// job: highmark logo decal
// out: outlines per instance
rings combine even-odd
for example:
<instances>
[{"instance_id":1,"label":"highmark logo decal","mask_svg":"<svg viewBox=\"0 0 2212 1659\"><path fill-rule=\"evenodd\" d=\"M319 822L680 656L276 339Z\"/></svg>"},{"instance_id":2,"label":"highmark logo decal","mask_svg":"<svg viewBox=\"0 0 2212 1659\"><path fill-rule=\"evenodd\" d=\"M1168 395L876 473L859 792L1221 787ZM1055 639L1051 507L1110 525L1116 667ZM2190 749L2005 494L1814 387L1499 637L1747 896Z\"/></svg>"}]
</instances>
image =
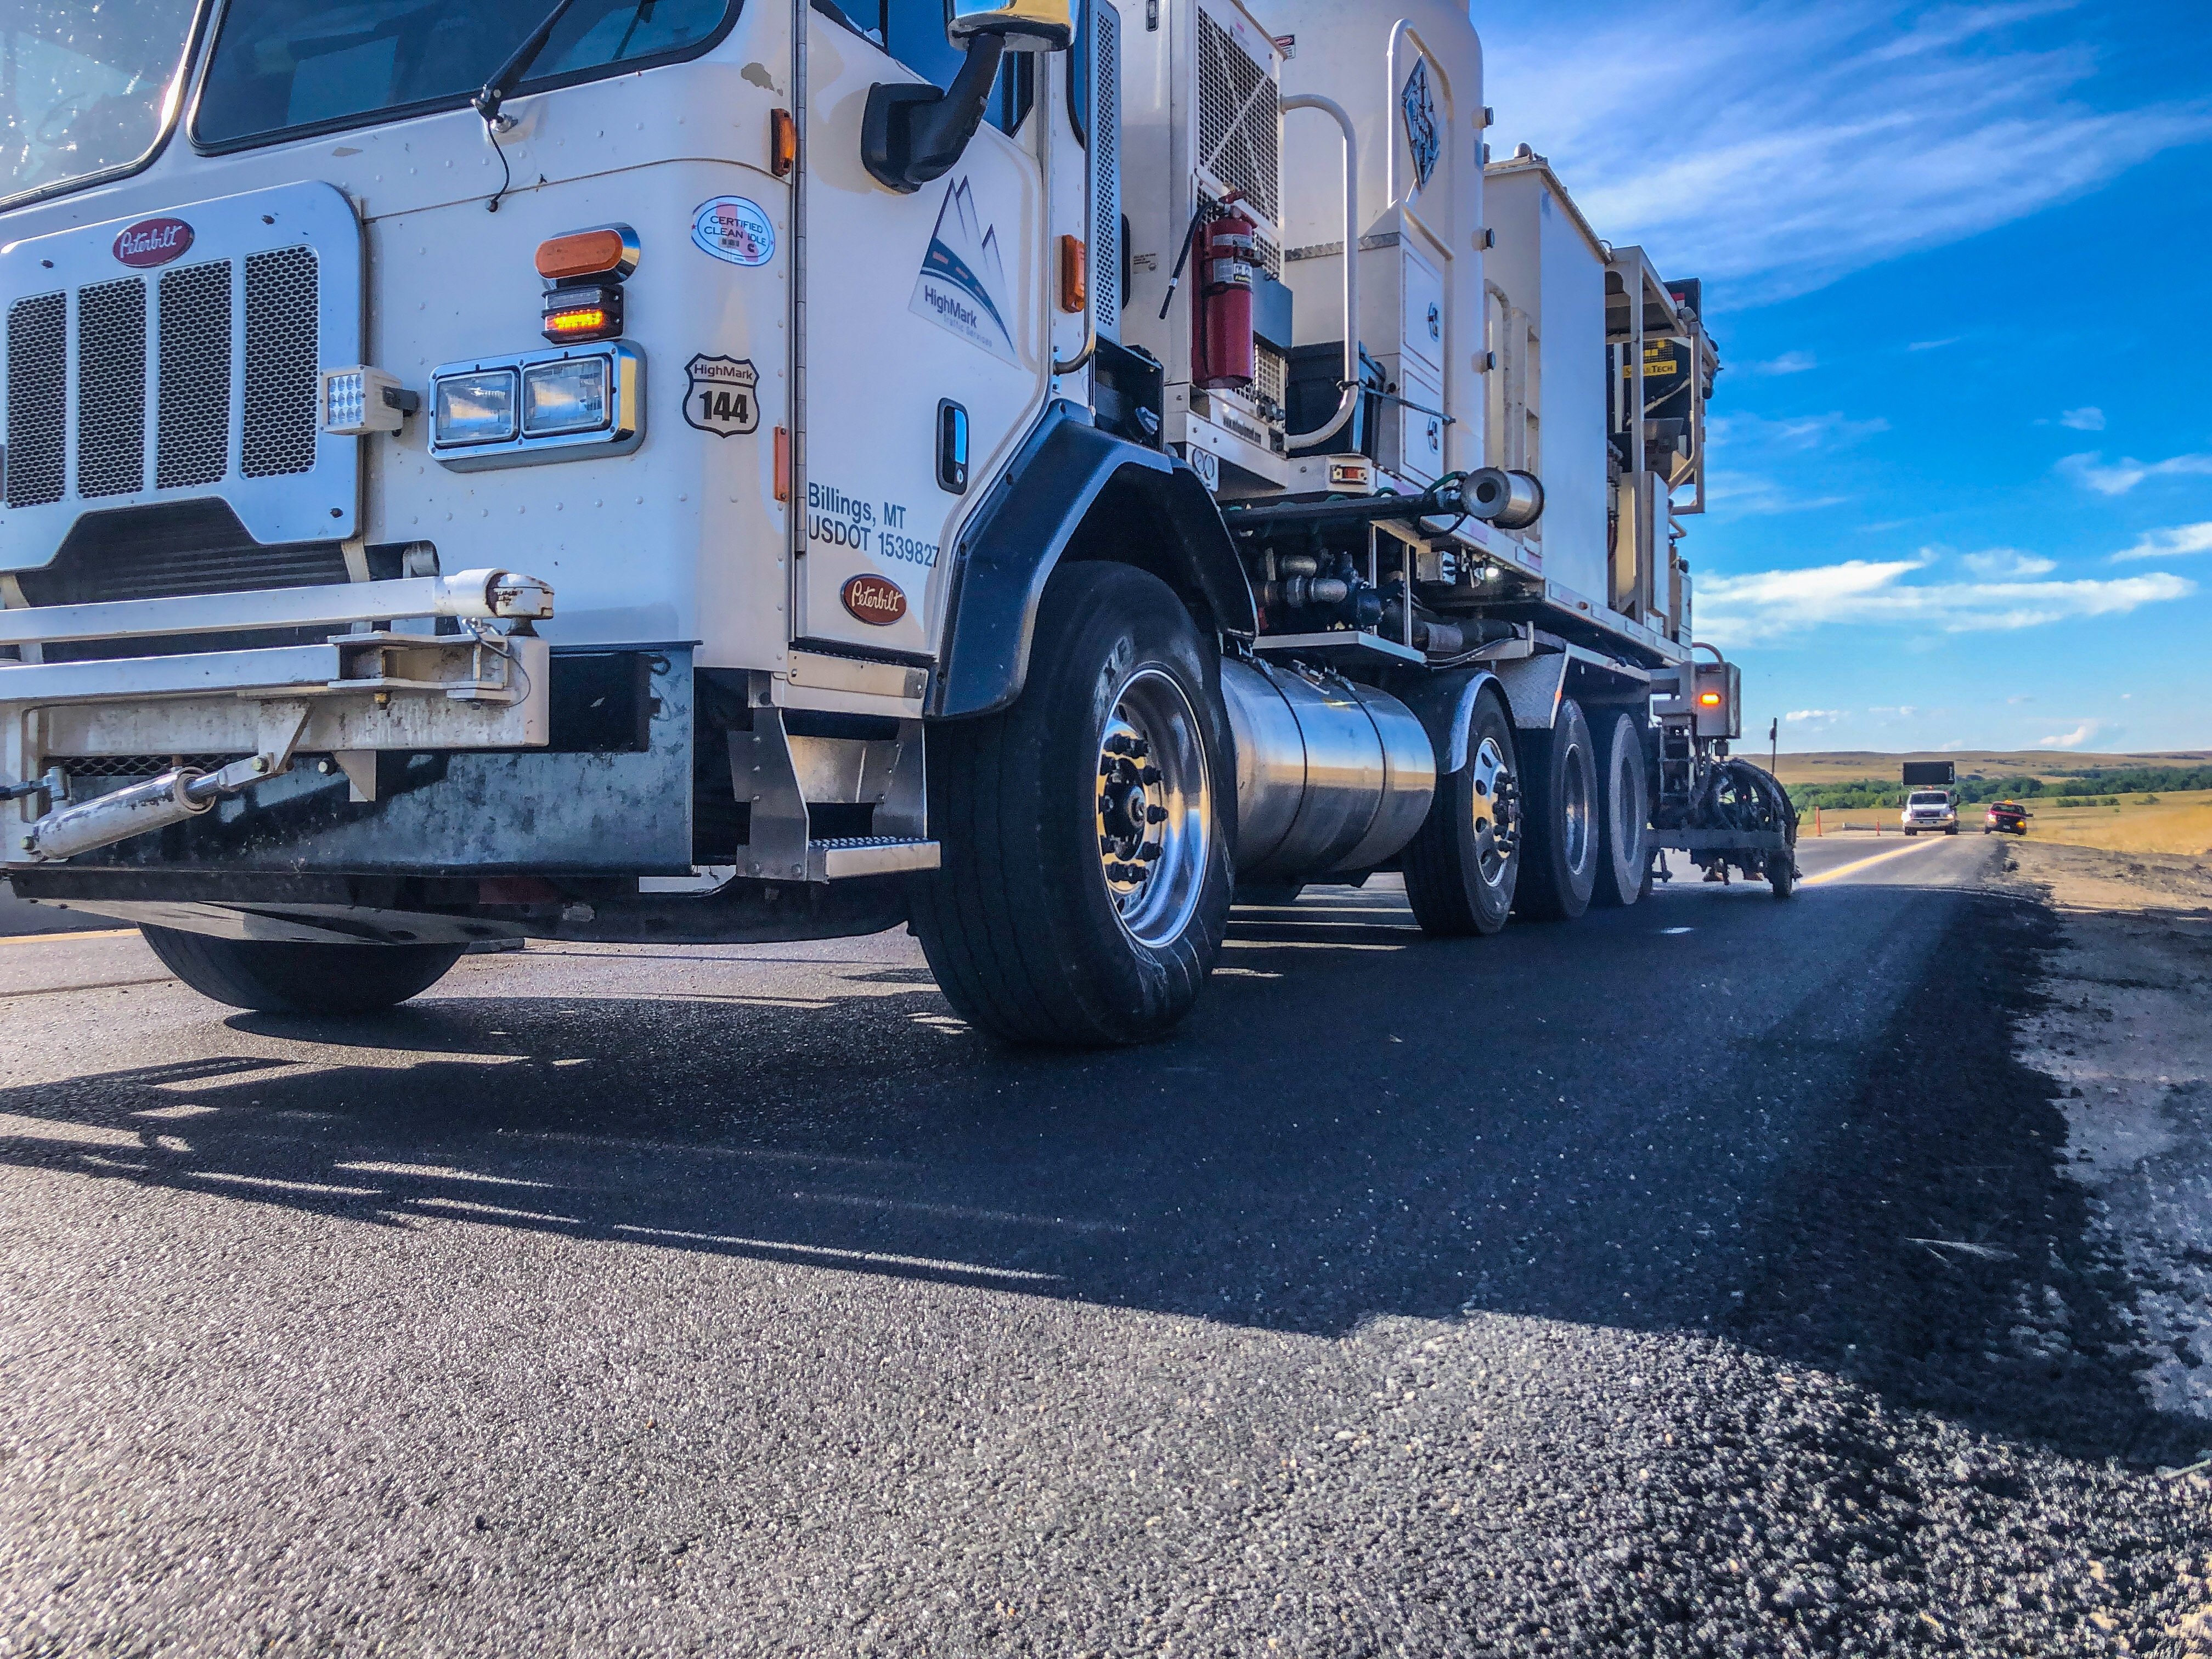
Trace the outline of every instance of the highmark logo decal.
<instances>
[{"instance_id":1,"label":"highmark logo decal","mask_svg":"<svg viewBox=\"0 0 2212 1659\"><path fill-rule=\"evenodd\" d=\"M936 322L964 339L1008 362L1018 364L1019 357L1006 319L1004 303L1007 284L994 228L981 224L969 181L961 178L950 187L942 206L915 284L909 310Z\"/></svg>"}]
</instances>

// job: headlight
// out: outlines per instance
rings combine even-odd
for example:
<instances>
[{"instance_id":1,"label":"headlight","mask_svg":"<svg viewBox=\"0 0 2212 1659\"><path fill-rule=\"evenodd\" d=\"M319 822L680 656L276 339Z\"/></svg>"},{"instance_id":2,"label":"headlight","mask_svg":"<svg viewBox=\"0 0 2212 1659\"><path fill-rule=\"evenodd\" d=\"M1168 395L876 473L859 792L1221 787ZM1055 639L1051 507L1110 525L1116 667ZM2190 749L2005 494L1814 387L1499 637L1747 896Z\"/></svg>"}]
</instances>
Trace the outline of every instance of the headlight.
<instances>
[{"instance_id":1,"label":"headlight","mask_svg":"<svg viewBox=\"0 0 2212 1659\"><path fill-rule=\"evenodd\" d=\"M597 430L606 426L610 419L609 360L602 356L540 364L525 369L523 376L523 432L529 436Z\"/></svg>"},{"instance_id":2,"label":"headlight","mask_svg":"<svg viewBox=\"0 0 2212 1659\"><path fill-rule=\"evenodd\" d=\"M513 439L516 434L516 373L510 368L453 375L436 380L433 440L439 447L497 442Z\"/></svg>"}]
</instances>

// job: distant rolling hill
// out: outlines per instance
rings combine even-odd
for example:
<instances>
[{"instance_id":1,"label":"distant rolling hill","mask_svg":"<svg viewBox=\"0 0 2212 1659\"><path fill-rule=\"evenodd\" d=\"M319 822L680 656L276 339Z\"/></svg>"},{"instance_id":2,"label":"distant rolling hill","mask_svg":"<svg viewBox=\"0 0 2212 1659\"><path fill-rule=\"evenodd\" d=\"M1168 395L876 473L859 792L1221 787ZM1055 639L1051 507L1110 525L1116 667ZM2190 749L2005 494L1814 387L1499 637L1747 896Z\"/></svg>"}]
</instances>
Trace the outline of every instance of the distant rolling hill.
<instances>
[{"instance_id":1,"label":"distant rolling hill","mask_svg":"<svg viewBox=\"0 0 2212 1659\"><path fill-rule=\"evenodd\" d=\"M2034 750L2021 751L1852 751L1784 752L1778 757L1778 775L1784 784L1837 784L1869 779L1897 784L1902 763L1907 761L1953 761L1961 781L2027 775L2054 781L2097 770L2131 767L2212 764L2212 750L2117 754ZM1735 744L1737 752L1763 765L1766 756L1758 744L1747 741Z\"/></svg>"}]
</instances>

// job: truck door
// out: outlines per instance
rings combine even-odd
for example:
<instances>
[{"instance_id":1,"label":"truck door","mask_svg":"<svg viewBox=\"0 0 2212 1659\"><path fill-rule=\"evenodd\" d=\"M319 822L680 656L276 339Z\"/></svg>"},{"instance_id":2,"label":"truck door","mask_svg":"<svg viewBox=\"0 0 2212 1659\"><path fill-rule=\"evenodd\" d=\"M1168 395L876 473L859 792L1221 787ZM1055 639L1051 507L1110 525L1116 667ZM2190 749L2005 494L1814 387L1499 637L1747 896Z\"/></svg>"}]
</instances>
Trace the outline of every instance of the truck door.
<instances>
[{"instance_id":1,"label":"truck door","mask_svg":"<svg viewBox=\"0 0 2212 1659\"><path fill-rule=\"evenodd\" d=\"M986 121L948 174L905 196L878 184L861 166L861 119L872 83L950 80L962 60L945 40L943 0L850 0L842 21L815 0L809 54L805 300L804 551L793 575L793 641L918 658L935 653L954 534L997 461L1018 441L1043 399L1049 374L1042 170L1031 146L1037 58L1009 54ZM940 465L940 432L965 424L965 477Z\"/></svg>"}]
</instances>

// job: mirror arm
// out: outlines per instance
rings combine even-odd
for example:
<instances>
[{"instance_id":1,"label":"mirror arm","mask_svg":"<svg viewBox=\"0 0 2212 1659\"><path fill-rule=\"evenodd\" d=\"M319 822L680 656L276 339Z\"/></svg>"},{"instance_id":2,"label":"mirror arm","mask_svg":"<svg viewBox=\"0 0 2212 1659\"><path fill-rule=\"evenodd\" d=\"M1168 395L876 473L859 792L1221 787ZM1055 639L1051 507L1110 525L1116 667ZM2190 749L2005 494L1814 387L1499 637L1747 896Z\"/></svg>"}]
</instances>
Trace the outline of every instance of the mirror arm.
<instances>
[{"instance_id":1,"label":"mirror arm","mask_svg":"<svg viewBox=\"0 0 2212 1659\"><path fill-rule=\"evenodd\" d=\"M869 174L898 193L911 193L946 173L957 162L981 121L1006 46L1003 35L975 36L951 87L943 92L926 83L874 84L869 91L861 128L861 159Z\"/></svg>"}]
</instances>

